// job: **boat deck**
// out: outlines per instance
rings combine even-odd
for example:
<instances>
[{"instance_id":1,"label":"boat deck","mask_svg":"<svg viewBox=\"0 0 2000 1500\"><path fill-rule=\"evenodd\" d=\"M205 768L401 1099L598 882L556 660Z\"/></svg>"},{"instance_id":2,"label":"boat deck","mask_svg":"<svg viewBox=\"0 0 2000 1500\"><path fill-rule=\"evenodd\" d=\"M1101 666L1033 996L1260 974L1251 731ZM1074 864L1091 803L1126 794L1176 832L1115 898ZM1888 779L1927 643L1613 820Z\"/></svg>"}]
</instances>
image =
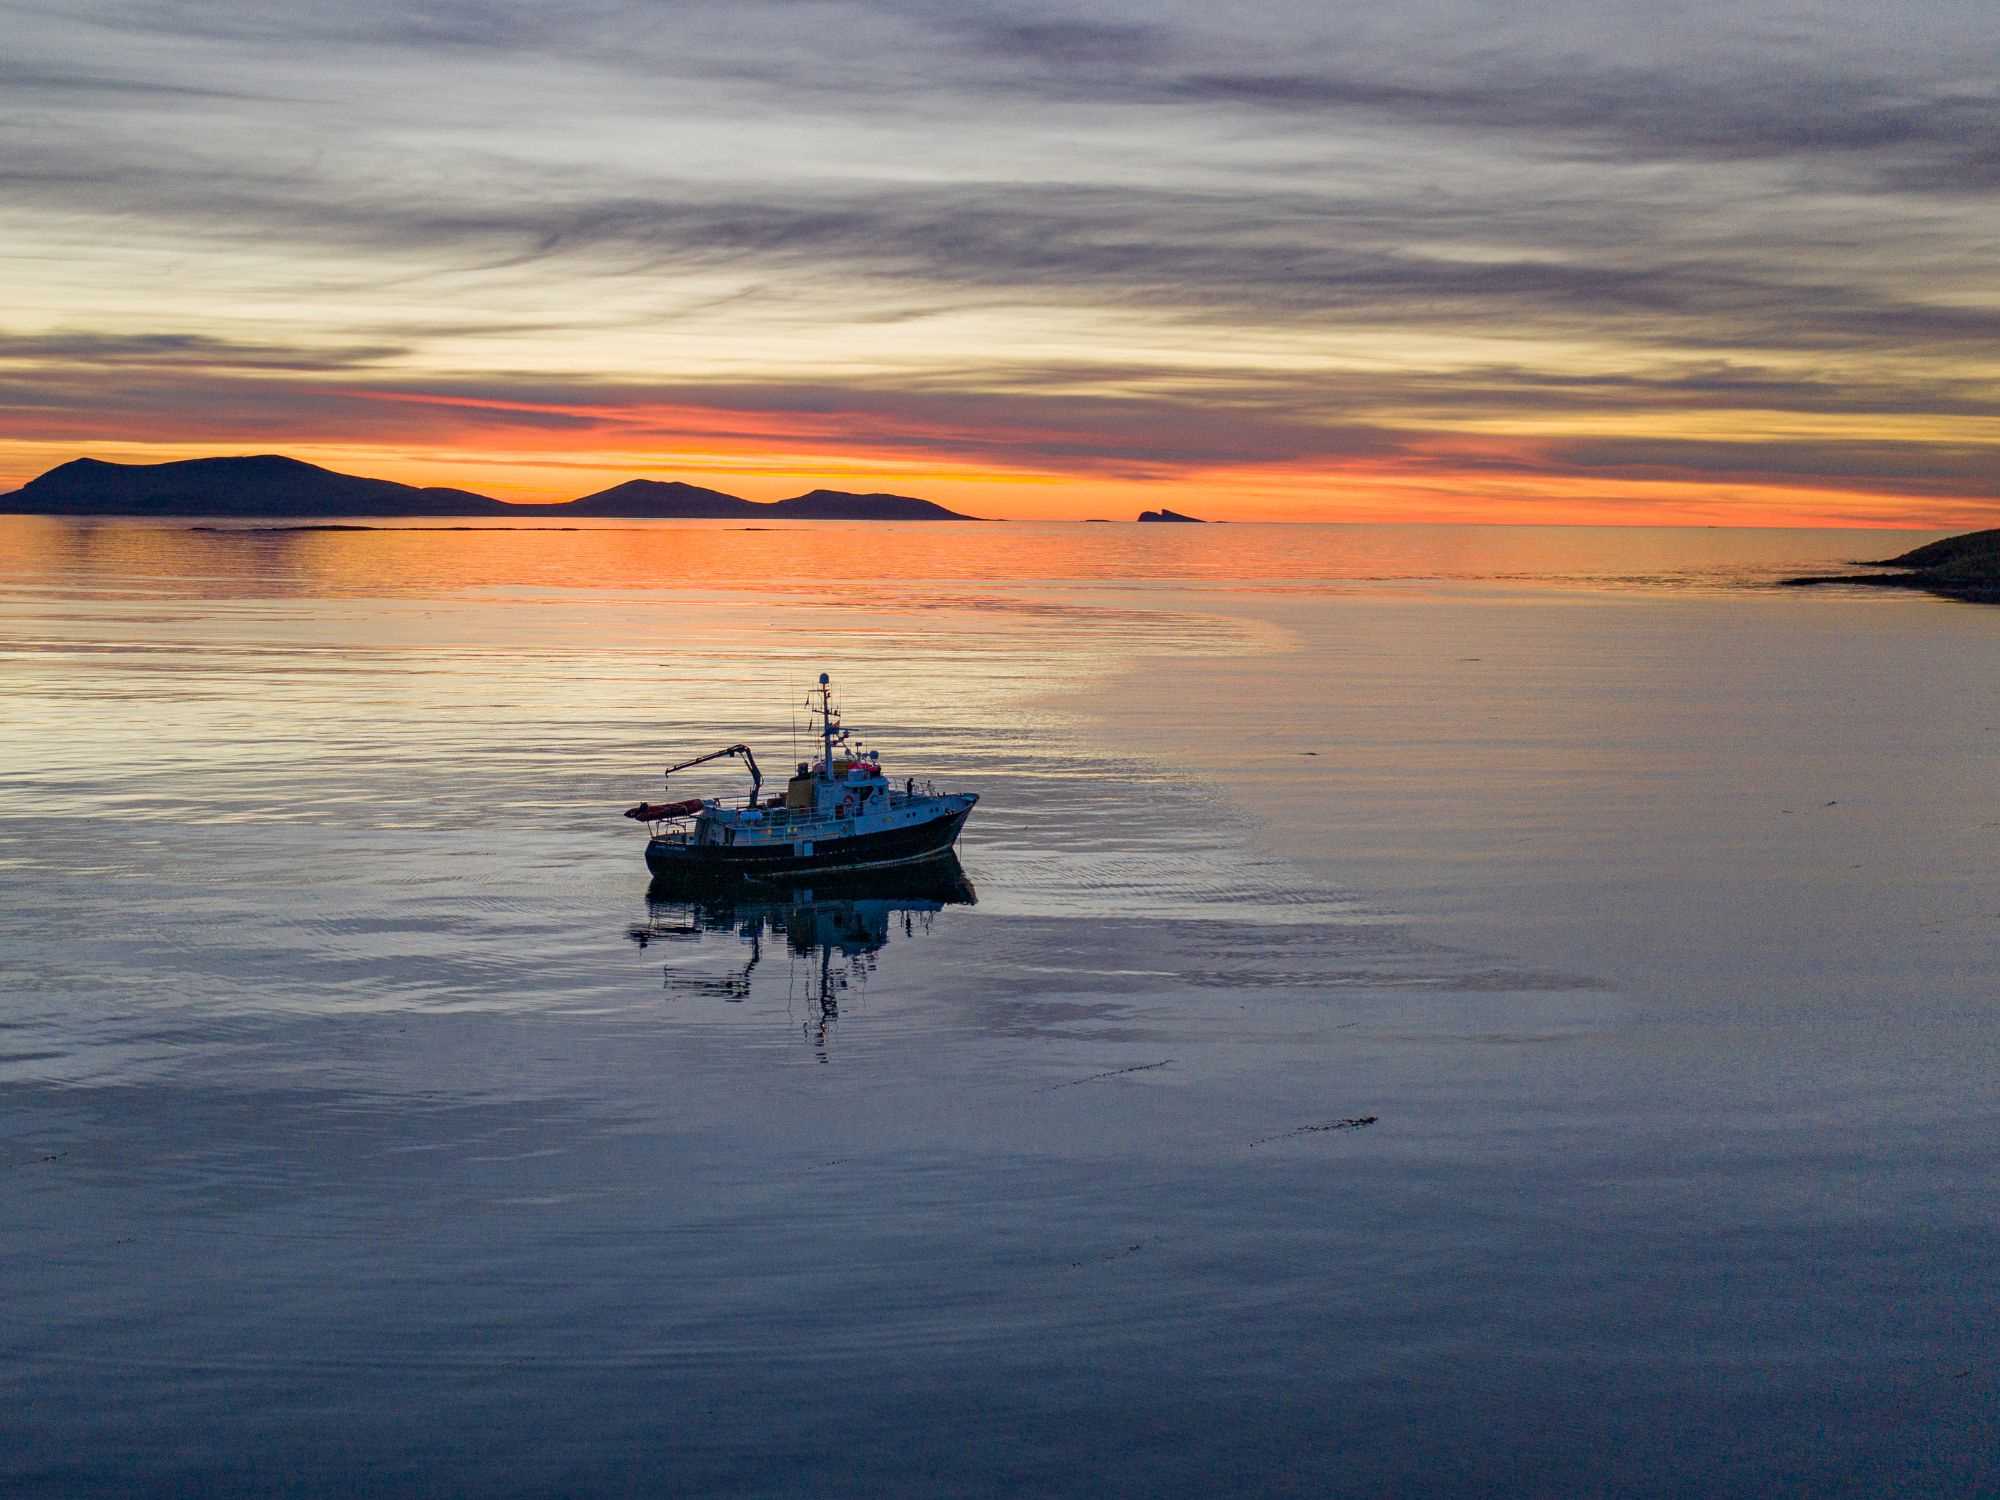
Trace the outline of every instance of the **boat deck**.
<instances>
[{"instance_id":1,"label":"boat deck","mask_svg":"<svg viewBox=\"0 0 2000 1500\"><path fill-rule=\"evenodd\" d=\"M784 844L839 839L916 825L954 811L955 797L924 791L911 794L892 789L886 797L871 796L860 811L848 814L782 807L732 810L723 830L733 845ZM689 821L675 820L676 826L664 828L653 837L662 843L694 842Z\"/></svg>"}]
</instances>

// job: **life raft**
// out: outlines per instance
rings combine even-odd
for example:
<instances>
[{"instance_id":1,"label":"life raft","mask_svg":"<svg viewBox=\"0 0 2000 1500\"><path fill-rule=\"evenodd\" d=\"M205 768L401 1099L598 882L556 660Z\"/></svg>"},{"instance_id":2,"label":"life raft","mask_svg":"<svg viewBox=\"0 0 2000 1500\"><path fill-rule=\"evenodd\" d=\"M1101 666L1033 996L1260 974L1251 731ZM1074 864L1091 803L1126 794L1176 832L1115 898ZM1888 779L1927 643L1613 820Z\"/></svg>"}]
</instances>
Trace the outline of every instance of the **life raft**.
<instances>
[{"instance_id":1,"label":"life raft","mask_svg":"<svg viewBox=\"0 0 2000 1500\"><path fill-rule=\"evenodd\" d=\"M623 815L634 820L650 822L666 818L689 816L699 812L705 803L700 799L692 799L672 804L656 805L644 803L627 810Z\"/></svg>"}]
</instances>

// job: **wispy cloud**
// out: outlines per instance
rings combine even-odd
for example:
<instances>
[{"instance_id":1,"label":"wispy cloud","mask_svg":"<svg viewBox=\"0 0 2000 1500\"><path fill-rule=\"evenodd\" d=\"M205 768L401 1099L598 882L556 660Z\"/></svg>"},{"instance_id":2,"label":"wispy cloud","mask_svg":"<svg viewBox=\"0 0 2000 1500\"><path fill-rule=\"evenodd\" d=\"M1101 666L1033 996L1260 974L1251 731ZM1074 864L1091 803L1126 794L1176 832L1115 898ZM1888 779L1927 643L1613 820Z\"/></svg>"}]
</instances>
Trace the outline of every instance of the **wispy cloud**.
<instances>
[{"instance_id":1,"label":"wispy cloud","mask_svg":"<svg viewBox=\"0 0 2000 1500\"><path fill-rule=\"evenodd\" d=\"M309 350L296 344L245 342L192 333L57 331L31 335L0 333L0 366L55 367L58 371L85 365L128 372L132 367L169 367L180 370L201 369L339 372L375 366L410 352L405 344L347 345Z\"/></svg>"}]
</instances>

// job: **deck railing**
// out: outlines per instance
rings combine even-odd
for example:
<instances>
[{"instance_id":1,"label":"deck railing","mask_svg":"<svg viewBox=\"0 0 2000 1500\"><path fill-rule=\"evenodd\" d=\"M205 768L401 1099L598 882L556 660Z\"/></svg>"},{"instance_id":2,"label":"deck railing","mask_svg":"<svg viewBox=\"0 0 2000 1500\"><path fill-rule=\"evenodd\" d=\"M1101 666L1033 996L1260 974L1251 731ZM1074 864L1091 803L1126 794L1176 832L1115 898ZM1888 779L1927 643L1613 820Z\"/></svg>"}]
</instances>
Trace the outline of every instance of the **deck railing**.
<instances>
[{"instance_id":1,"label":"deck railing","mask_svg":"<svg viewBox=\"0 0 2000 1500\"><path fill-rule=\"evenodd\" d=\"M757 809L763 817L731 824L739 842L806 842L833 832L848 836L854 832L855 811L844 815L834 812L780 808ZM892 788L887 795L887 805L892 808L932 800L940 795L931 781L917 782L914 794ZM653 837L669 841L687 842L691 823L697 814L655 822Z\"/></svg>"}]
</instances>

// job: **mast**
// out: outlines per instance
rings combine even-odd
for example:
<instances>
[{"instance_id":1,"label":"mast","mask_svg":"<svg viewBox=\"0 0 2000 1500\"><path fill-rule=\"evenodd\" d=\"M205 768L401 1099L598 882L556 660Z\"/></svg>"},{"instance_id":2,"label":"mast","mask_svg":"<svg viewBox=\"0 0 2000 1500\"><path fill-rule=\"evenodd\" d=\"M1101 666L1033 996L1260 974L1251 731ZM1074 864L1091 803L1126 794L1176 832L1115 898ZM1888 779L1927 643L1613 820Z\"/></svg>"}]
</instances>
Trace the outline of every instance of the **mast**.
<instances>
[{"instance_id":1,"label":"mast","mask_svg":"<svg viewBox=\"0 0 2000 1500\"><path fill-rule=\"evenodd\" d=\"M831 781L833 777L833 746L835 727L830 705L830 675L823 671L819 676L819 688L822 699L821 709L822 717L823 750L822 773L823 779Z\"/></svg>"}]
</instances>

